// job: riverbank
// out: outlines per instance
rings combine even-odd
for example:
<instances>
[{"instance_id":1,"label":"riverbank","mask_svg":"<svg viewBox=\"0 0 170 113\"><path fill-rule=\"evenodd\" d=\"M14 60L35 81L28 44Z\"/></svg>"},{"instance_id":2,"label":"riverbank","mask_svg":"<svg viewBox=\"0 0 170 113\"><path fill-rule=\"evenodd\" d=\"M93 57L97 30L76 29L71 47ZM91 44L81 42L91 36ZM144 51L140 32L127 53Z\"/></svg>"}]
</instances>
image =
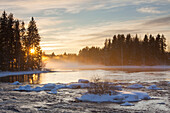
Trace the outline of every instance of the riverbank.
<instances>
[{"instance_id":1,"label":"riverbank","mask_svg":"<svg viewBox=\"0 0 170 113\"><path fill-rule=\"evenodd\" d=\"M50 71L16 71L14 72L7 71L3 72L0 72L0 77L3 77L13 75L20 75L33 74L45 73L52 72Z\"/></svg>"},{"instance_id":2,"label":"riverbank","mask_svg":"<svg viewBox=\"0 0 170 113\"><path fill-rule=\"evenodd\" d=\"M137 89L130 89L124 88L126 86L128 86L132 84L130 83L118 83L115 85L122 85L124 91L141 91L146 92L148 93L150 97L154 98L155 99L147 100L143 100L138 102L134 102L135 106L120 106L120 104L112 103L100 103L82 102L76 101L75 97L81 97L86 91L87 93L87 89L71 89L67 88L63 89L59 89L57 94L49 94L45 91L37 92L25 92L13 91L13 89L17 88L21 85L11 85L7 83L0 83L0 112L49 112L78 112L76 113L83 112L115 112L119 113L124 112L158 112L165 113L170 112L170 87L167 81L162 81L158 82L147 83L143 82L138 84L142 84L144 86L149 86L154 84L161 88L163 90L149 90L145 88ZM41 87L44 85L31 85L31 87L35 87L39 86Z\"/></svg>"}]
</instances>

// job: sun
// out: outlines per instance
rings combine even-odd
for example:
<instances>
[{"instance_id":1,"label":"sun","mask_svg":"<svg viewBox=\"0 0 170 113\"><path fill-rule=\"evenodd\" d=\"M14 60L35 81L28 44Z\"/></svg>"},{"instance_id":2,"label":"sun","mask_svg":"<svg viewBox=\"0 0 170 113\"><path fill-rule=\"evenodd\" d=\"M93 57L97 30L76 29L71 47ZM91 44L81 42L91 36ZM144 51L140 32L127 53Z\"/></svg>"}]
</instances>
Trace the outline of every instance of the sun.
<instances>
[{"instance_id":1,"label":"sun","mask_svg":"<svg viewBox=\"0 0 170 113\"><path fill-rule=\"evenodd\" d=\"M35 49L30 49L30 51L32 54L35 53Z\"/></svg>"}]
</instances>

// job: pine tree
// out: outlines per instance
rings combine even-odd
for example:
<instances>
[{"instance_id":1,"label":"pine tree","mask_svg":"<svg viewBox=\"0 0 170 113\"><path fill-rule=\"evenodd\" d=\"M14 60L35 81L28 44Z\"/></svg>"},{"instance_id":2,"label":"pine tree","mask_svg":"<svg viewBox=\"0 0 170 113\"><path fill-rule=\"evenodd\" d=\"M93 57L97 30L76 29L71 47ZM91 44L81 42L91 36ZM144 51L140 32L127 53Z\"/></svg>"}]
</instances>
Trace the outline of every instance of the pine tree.
<instances>
[{"instance_id":1,"label":"pine tree","mask_svg":"<svg viewBox=\"0 0 170 113\"><path fill-rule=\"evenodd\" d=\"M0 58L0 63L1 67L0 67L2 71L6 71L8 69L7 65L9 64L7 63L8 61L7 57L8 58L7 52L8 50L7 51L8 43L8 39L7 41L8 37L6 36L8 36L7 29L7 24L8 20L7 19L7 15L5 11L4 11L1 18L0 33L0 55L1 53Z\"/></svg>"},{"instance_id":2,"label":"pine tree","mask_svg":"<svg viewBox=\"0 0 170 113\"><path fill-rule=\"evenodd\" d=\"M32 16L31 22L30 20L29 25L27 31L27 35L24 41L26 53L27 53L27 61L26 61L28 66L27 69L39 69L41 68L40 64L41 66L41 58L42 52L39 44L40 42L40 37L38 31L38 27L37 29L36 23L33 17ZM36 52L32 52L31 54L31 50L33 50Z\"/></svg>"}]
</instances>

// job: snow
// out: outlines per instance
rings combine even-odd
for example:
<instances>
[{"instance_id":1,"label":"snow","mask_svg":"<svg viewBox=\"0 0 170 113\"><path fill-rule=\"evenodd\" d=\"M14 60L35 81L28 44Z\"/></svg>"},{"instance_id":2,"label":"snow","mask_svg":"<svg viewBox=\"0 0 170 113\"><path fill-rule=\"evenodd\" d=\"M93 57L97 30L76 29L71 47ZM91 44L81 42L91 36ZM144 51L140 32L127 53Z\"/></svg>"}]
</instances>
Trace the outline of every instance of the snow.
<instances>
[{"instance_id":1,"label":"snow","mask_svg":"<svg viewBox=\"0 0 170 113\"><path fill-rule=\"evenodd\" d=\"M27 86L21 86L18 88L14 89L14 91L28 91L29 92L33 90L30 85L25 85Z\"/></svg>"},{"instance_id":2,"label":"snow","mask_svg":"<svg viewBox=\"0 0 170 113\"><path fill-rule=\"evenodd\" d=\"M78 83L89 83L89 80L84 79L80 79L79 78Z\"/></svg>"},{"instance_id":3,"label":"snow","mask_svg":"<svg viewBox=\"0 0 170 113\"><path fill-rule=\"evenodd\" d=\"M11 72L5 71L7 72L0 72L0 77L3 77L11 75L19 75L32 74L45 73L50 72L48 71L21 71L15 72Z\"/></svg>"},{"instance_id":4,"label":"snow","mask_svg":"<svg viewBox=\"0 0 170 113\"><path fill-rule=\"evenodd\" d=\"M134 84L129 86L126 88L137 89L145 87L140 84Z\"/></svg>"},{"instance_id":5,"label":"snow","mask_svg":"<svg viewBox=\"0 0 170 113\"><path fill-rule=\"evenodd\" d=\"M47 83L49 84L45 84L42 88L44 89L42 90L49 91L55 88L56 86L56 84L51 83Z\"/></svg>"},{"instance_id":6,"label":"snow","mask_svg":"<svg viewBox=\"0 0 170 113\"><path fill-rule=\"evenodd\" d=\"M90 87L90 84L84 83L73 83L75 84L71 84L66 87L70 88L74 88L72 89L79 88L86 88Z\"/></svg>"},{"instance_id":7,"label":"snow","mask_svg":"<svg viewBox=\"0 0 170 113\"><path fill-rule=\"evenodd\" d=\"M105 94L101 95L95 94L88 94L90 93L85 94L78 98L77 99L81 101L96 102L113 102L117 103L130 102L137 102L144 99L151 99L149 95L147 93L143 92L131 92L119 91L118 94L114 95Z\"/></svg>"},{"instance_id":8,"label":"snow","mask_svg":"<svg viewBox=\"0 0 170 113\"><path fill-rule=\"evenodd\" d=\"M124 103L119 105L124 106L134 106L134 104L127 102Z\"/></svg>"},{"instance_id":9,"label":"snow","mask_svg":"<svg viewBox=\"0 0 170 113\"><path fill-rule=\"evenodd\" d=\"M39 92L45 90L41 87L37 87L31 90L34 91Z\"/></svg>"},{"instance_id":10,"label":"snow","mask_svg":"<svg viewBox=\"0 0 170 113\"><path fill-rule=\"evenodd\" d=\"M52 89L50 92L47 93L52 94L57 94L57 88Z\"/></svg>"},{"instance_id":11,"label":"snow","mask_svg":"<svg viewBox=\"0 0 170 113\"><path fill-rule=\"evenodd\" d=\"M154 90L161 90L161 88L159 88L155 85L150 85L152 86L147 87L147 89Z\"/></svg>"},{"instance_id":12,"label":"snow","mask_svg":"<svg viewBox=\"0 0 170 113\"><path fill-rule=\"evenodd\" d=\"M52 94L57 94L57 90L63 88L67 88L67 85L63 84L56 85L56 84L49 83L47 84L46 84L42 87L37 87L33 88L32 89L30 85L22 86L21 86L18 88L14 89L14 91L33 91L37 92L44 91L51 91L47 93Z\"/></svg>"},{"instance_id":13,"label":"snow","mask_svg":"<svg viewBox=\"0 0 170 113\"><path fill-rule=\"evenodd\" d=\"M11 85L21 85L23 84L18 81L14 81L16 82L11 83Z\"/></svg>"},{"instance_id":14,"label":"snow","mask_svg":"<svg viewBox=\"0 0 170 113\"><path fill-rule=\"evenodd\" d=\"M145 92L131 92L133 93L139 96L137 97L142 100L148 100L152 98Z\"/></svg>"}]
</instances>

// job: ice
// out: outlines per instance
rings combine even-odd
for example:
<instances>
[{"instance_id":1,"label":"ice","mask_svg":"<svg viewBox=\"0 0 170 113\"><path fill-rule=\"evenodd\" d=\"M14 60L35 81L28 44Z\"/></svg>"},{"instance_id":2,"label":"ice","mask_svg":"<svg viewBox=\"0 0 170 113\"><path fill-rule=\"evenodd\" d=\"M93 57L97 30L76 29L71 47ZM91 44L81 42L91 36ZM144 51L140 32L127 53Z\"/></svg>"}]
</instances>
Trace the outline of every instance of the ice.
<instances>
[{"instance_id":1,"label":"ice","mask_svg":"<svg viewBox=\"0 0 170 113\"><path fill-rule=\"evenodd\" d=\"M145 99L150 99L150 97L147 93L143 92L131 92L119 91L118 94L114 95L105 94L101 95L97 94L90 94L88 93L83 95L79 98L76 98L81 101L96 102L113 102L117 103L130 102L135 102Z\"/></svg>"},{"instance_id":2,"label":"ice","mask_svg":"<svg viewBox=\"0 0 170 113\"><path fill-rule=\"evenodd\" d=\"M137 89L145 87L140 84L134 84L129 86L126 88Z\"/></svg>"},{"instance_id":3,"label":"ice","mask_svg":"<svg viewBox=\"0 0 170 113\"><path fill-rule=\"evenodd\" d=\"M31 90L34 91L39 92L45 90L41 87L37 87Z\"/></svg>"},{"instance_id":4,"label":"ice","mask_svg":"<svg viewBox=\"0 0 170 113\"><path fill-rule=\"evenodd\" d=\"M23 84L18 81L14 81L16 82L11 83L11 85L21 85Z\"/></svg>"},{"instance_id":5,"label":"ice","mask_svg":"<svg viewBox=\"0 0 170 113\"><path fill-rule=\"evenodd\" d=\"M49 91L55 88L56 86L56 84L51 83L47 83L49 84L45 84L42 88L44 89L42 90Z\"/></svg>"},{"instance_id":6,"label":"ice","mask_svg":"<svg viewBox=\"0 0 170 113\"><path fill-rule=\"evenodd\" d=\"M134 104L127 102L124 103L119 105L124 106L134 106Z\"/></svg>"},{"instance_id":7,"label":"ice","mask_svg":"<svg viewBox=\"0 0 170 113\"><path fill-rule=\"evenodd\" d=\"M75 84L71 84L66 87L70 88L86 88L90 87L90 84L84 83L73 83Z\"/></svg>"},{"instance_id":8,"label":"ice","mask_svg":"<svg viewBox=\"0 0 170 113\"><path fill-rule=\"evenodd\" d=\"M57 88L52 89L50 92L47 93L52 94L57 94Z\"/></svg>"},{"instance_id":9,"label":"ice","mask_svg":"<svg viewBox=\"0 0 170 113\"><path fill-rule=\"evenodd\" d=\"M159 88L155 85L150 85L152 86L147 87L147 89L154 90L161 90L161 88Z\"/></svg>"},{"instance_id":10,"label":"ice","mask_svg":"<svg viewBox=\"0 0 170 113\"><path fill-rule=\"evenodd\" d=\"M25 71L11 72L8 71L4 72L0 72L0 77L3 77L11 75L21 75L32 74L45 73L50 72L48 71Z\"/></svg>"},{"instance_id":11,"label":"ice","mask_svg":"<svg viewBox=\"0 0 170 113\"><path fill-rule=\"evenodd\" d=\"M33 90L30 85L25 85L27 86L21 86L18 88L13 90L16 91L32 91Z\"/></svg>"},{"instance_id":12,"label":"ice","mask_svg":"<svg viewBox=\"0 0 170 113\"><path fill-rule=\"evenodd\" d=\"M78 83L89 83L89 80L84 79L80 79L79 78Z\"/></svg>"},{"instance_id":13,"label":"ice","mask_svg":"<svg viewBox=\"0 0 170 113\"><path fill-rule=\"evenodd\" d=\"M133 93L139 96L137 97L142 100L148 100L152 98L145 92L131 92Z\"/></svg>"}]
</instances>

